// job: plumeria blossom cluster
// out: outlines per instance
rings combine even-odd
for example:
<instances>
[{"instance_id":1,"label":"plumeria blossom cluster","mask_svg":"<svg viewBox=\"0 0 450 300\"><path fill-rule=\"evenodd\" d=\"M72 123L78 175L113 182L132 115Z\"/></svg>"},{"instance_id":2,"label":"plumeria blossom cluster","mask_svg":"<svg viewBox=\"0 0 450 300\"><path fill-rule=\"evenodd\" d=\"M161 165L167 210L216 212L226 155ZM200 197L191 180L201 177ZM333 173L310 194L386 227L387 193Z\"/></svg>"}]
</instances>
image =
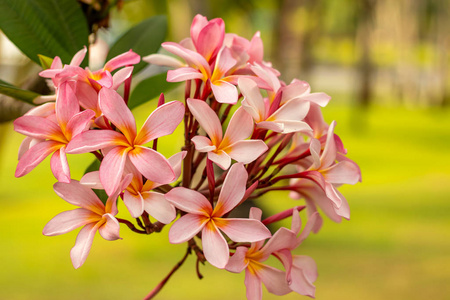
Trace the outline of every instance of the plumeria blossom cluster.
<instances>
[{"instance_id":1,"label":"plumeria blossom cluster","mask_svg":"<svg viewBox=\"0 0 450 300\"><path fill-rule=\"evenodd\" d=\"M172 244L187 243L186 255L145 299L150 299L158 293L172 275L191 254L197 258L197 273L200 278L199 263L207 262L217 268L236 273L244 272L248 299L262 299L262 285L272 294L282 295L292 292L314 297L317 268L312 257L295 255L295 251L311 232L318 233L322 225L322 213L335 222L350 218L349 204L337 188L343 184L355 184L362 179L358 165L347 157L342 141L334 132L336 122L327 125L320 110L331 100L325 93L312 93L308 83L295 79L288 84L279 79L280 74L270 63L263 60L263 44L258 31L250 41L235 34L226 33L223 19L210 20L198 14L193 20L189 37L178 43L166 42L161 45L170 55L154 54L143 58L145 62L168 67L167 81L185 83L184 101L165 101L163 94L139 131L134 117L127 105L133 68L142 58L131 50L108 61L102 70L94 71L80 67L87 50L81 49L67 66L56 56L50 69L40 72L41 76L50 79L55 90L54 101L42 104L14 122L15 130L27 136L20 147L16 177L24 176L50 155L51 170L58 182L53 186L57 195L78 208L60 213L44 227L43 234L50 236L63 234L82 226L70 254L74 268L79 268L86 260L97 230L105 240L120 240L120 223L137 233L146 235L166 231ZM275 212L264 212L268 217L262 220L262 210L254 206L240 218L234 216L244 202L250 202L256 206L265 193L284 190L294 200L291 209ZM79 181L72 178L66 154L92 153L100 164L97 170L86 173ZM182 122L184 126L184 147L168 158L158 151L158 138L172 134ZM273 233L266 226L286 218L292 218L291 228L282 227ZM307 222L302 230L299 210L307 210ZM283 269L271 267L269 257L274 257L282 263ZM118 208L129 212L129 219L117 218ZM99 198L97 190L104 190L108 198ZM116 92L123 85L123 93Z\"/></svg>"}]
</instances>

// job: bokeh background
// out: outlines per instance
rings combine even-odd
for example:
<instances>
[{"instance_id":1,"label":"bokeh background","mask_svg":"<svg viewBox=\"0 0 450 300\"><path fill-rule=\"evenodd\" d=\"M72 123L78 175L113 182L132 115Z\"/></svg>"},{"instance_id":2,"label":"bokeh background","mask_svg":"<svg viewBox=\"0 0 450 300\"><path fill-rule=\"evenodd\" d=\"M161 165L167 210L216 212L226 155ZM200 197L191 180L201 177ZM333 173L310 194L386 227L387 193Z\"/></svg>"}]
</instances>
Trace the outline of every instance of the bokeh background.
<instances>
[{"instance_id":1,"label":"bokeh background","mask_svg":"<svg viewBox=\"0 0 450 300\"><path fill-rule=\"evenodd\" d=\"M177 42L188 36L191 21L197 12L211 18L220 17L225 20L227 31L249 38L259 29L265 45L265 60L272 61L286 82L296 78L308 81L314 92L322 91L332 96L332 101L323 111L327 121L337 120L336 133L340 136L349 152L348 156L359 164L362 170L363 182L353 186L345 186L340 189L350 203L352 219L339 224L326 221L320 234L309 236L297 253L312 256L318 264L317 299L401 299L450 299L450 32L450 3L446 0L221 0L210 1L190 0L147 1L124 1L122 10L112 10L110 17L110 29L99 31L99 43L106 46L128 28L151 15L167 14L169 22L168 40ZM11 121L0 125L0 299L139 299L144 297L170 270L184 254L185 245L169 245L166 232L144 236L134 234L124 227L121 241L109 242L97 237L87 261L79 270L73 270L68 253L75 242L76 231L59 237L46 237L41 234L42 228L56 213L73 208L52 191L53 178L47 159L28 175L19 179L14 178L18 147L23 137L14 132ZM246 299L242 274L236 275L207 266L200 268L205 278L198 280L195 273L195 261L191 257L172 278L156 299ZM0 40L0 78L22 86L40 69L25 58L2 36ZM260 200L260 205L275 212L293 204L285 193L277 193ZM73 178L80 178L92 157L70 156ZM177 152L182 142L175 138L165 138L158 145L166 155ZM135 111L142 123L155 105L151 102ZM168 95L167 99L181 99L182 93L177 89ZM279 299L300 299L305 298L294 293ZM266 292L263 299L279 298Z\"/></svg>"}]
</instances>

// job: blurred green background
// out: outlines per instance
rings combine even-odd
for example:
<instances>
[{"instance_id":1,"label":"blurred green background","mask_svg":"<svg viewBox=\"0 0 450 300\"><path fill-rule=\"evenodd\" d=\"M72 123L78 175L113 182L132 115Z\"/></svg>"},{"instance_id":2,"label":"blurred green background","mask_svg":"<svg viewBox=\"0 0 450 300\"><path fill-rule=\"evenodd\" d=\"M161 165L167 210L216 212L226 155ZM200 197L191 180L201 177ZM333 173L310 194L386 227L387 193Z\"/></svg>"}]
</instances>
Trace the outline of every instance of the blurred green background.
<instances>
[{"instance_id":1,"label":"blurred green background","mask_svg":"<svg viewBox=\"0 0 450 300\"><path fill-rule=\"evenodd\" d=\"M318 264L317 299L450 299L450 287L450 109L449 49L450 3L444 0L296 0L139 1L125 1L121 11L112 10L109 31L100 31L99 38L107 44L132 25L153 14L167 14L169 19L169 40L177 42L188 36L191 20L198 12L210 18L220 17L225 20L227 31L249 38L259 29L265 45L265 60L272 61L286 82L298 78L310 82L313 92L322 91L332 96L332 102L322 110L327 121L337 120L336 133L340 136L349 152L348 156L360 164L364 181L354 186L345 186L340 189L350 203L352 219L339 224L326 221L320 233L309 237L299 249L297 253L312 256ZM41 234L43 226L59 212L74 208L53 193L52 185L55 181L50 171L48 158L24 178L14 178L18 148L23 136L14 132L12 123L1 123L0 132L0 299L141 299L163 278L184 254L185 245L169 245L166 228L162 233L148 236L137 235L123 227L121 233L123 241L108 242L97 236L85 265L74 271L68 253L75 242L77 231L57 237L46 237ZM156 299L245 299L243 276L205 266L200 268L205 278L198 280L195 273L195 260L191 257L174 276ZM0 41L0 78L21 85L30 73L36 74L40 69L22 58L3 37ZM299 203L288 199L286 193L277 193L260 200L262 206L275 212ZM79 179L92 158L88 155L69 156L73 178ZM158 145L166 157L178 151L182 141L178 138L164 138ZM155 105L151 103L136 110L140 126ZM300 299L305 297L293 293L282 298L265 293L264 299ZM174 90L165 99L181 99L182 91ZM124 211L118 216L127 217Z\"/></svg>"}]
</instances>

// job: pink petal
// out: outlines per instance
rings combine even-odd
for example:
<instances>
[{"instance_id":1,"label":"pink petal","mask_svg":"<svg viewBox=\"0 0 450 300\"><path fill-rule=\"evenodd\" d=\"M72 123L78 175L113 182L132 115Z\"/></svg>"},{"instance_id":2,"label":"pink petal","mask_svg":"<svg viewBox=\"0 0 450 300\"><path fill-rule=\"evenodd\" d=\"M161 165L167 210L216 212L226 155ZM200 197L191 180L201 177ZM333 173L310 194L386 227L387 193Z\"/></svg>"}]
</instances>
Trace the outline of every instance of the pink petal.
<instances>
[{"instance_id":1,"label":"pink petal","mask_svg":"<svg viewBox=\"0 0 450 300\"><path fill-rule=\"evenodd\" d=\"M21 177L27 174L32 170L47 157L47 156L56 151L64 145L60 143L52 141L44 141L35 145L22 155L18 163L15 173L15 177Z\"/></svg>"},{"instance_id":2,"label":"pink petal","mask_svg":"<svg viewBox=\"0 0 450 300\"><path fill-rule=\"evenodd\" d=\"M360 171L358 167L353 163L346 161L342 161L333 165L327 169L322 171L322 173L327 181L334 184L355 184L359 181L360 177Z\"/></svg>"},{"instance_id":3,"label":"pink petal","mask_svg":"<svg viewBox=\"0 0 450 300\"><path fill-rule=\"evenodd\" d=\"M250 42L250 46L248 50L247 51L250 57L249 61L250 63L254 62L261 63L263 59L263 44L262 40L260 36L260 32L259 31L255 33Z\"/></svg>"},{"instance_id":4,"label":"pink petal","mask_svg":"<svg viewBox=\"0 0 450 300\"><path fill-rule=\"evenodd\" d=\"M90 251L95 234L99 226L95 223L90 223L83 227L78 234L76 240L75 246L71 249L70 254L73 265L76 270L85 262Z\"/></svg>"},{"instance_id":5,"label":"pink petal","mask_svg":"<svg viewBox=\"0 0 450 300\"><path fill-rule=\"evenodd\" d=\"M203 252L207 261L212 265L220 269L224 269L227 264L229 259L229 249L228 244L223 236L219 231L213 222L209 222L202 228L202 240Z\"/></svg>"},{"instance_id":6,"label":"pink petal","mask_svg":"<svg viewBox=\"0 0 450 300\"><path fill-rule=\"evenodd\" d=\"M271 235L270 231L259 221L251 219L217 218L219 219L214 219L216 226L221 230L232 240L236 242L254 242L264 240L270 237Z\"/></svg>"},{"instance_id":7,"label":"pink petal","mask_svg":"<svg viewBox=\"0 0 450 300\"><path fill-rule=\"evenodd\" d=\"M205 101L193 99L188 99L187 103L191 113L193 114L195 118L199 123L201 127L205 130L214 145L219 145L222 140L222 126L219 119L217 115Z\"/></svg>"},{"instance_id":8,"label":"pink petal","mask_svg":"<svg viewBox=\"0 0 450 300\"><path fill-rule=\"evenodd\" d=\"M128 142L122 134L118 132L111 130L91 130L80 133L70 141L66 148L66 153L73 154L77 154L90 152L109 147L116 146L129 146Z\"/></svg>"},{"instance_id":9,"label":"pink petal","mask_svg":"<svg viewBox=\"0 0 450 300\"><path fill-rule=\"evenodd\" d=\"M350 219L350 210L349 205L347 201L343 195L342 195L337 189L336 192L341 200L342 201L340 207L334 207L334 209L336 213L337 214L348 220Z\"/></svg>"},{"instance_id":10,"label":"pink petal","mask_svg":"<svg viewBox=\"0 0 450 300\"><path fill-rule=\"evenodd\" d=\"M306 116L309 110L310 105L309 102L301 100L295 100L295 99L288 102L282 106L271 115L266 121L299 121L303 120Z\"/></svg>"},{"instance_id":11,"label":"pink petal","mask_svg":"<svg viewBox=\"0 0 450 300\"><path fill-rule=\"evenodd\" d=\"M88 80L92 86L99 90L103 87L108 89L112 88L113 83L113 79L111 73L108 71L101 71L101 70L93 73L93 78L89 76Z\"/></svg>"},{"instance_id":12,"label":"pink petal","mask_svg":"<svg viewBox=\"0 0 450 300\"><path fill-rule=\"evenodd\" d=\"M164 42L161 46L166 50L180 57L185 60L188 65L193 68L198 68L203 75L208 78L211 76L211 72L210 67L208 63L203 56L196 52L188 49L178 44L171 42Z\"/></svg>"},{"instance_id":13,"label":"pink petal","mask_svg":"<svg viewBox=\"0 0 450 300\"><path fill-rule=\"evenodd\" d=\"M187 241L194 237L198 232L200 232L205 225L209 220L209 219L202 216L191 214L186 214L176 221L171 227L169 231L169 239L170 243L175 244L182 243Z\"/></svg>"},{"instance_id":14,"label":"pink petal","mask_svg":"<svg viewBox=\"0 0 450 300\"><path fill-rule=\"evenodd\" d=\"M87 49L85 45L83 48L83 49L80 50L75 54L70 63L71 66L79 66L82 62L83 61L85 56L87 52Z\"/></svg>"},{"instance_id":15,"label":"pink petal","mask_svg":"<svg viewBox=\"0 0 450 300\"><path fill-rule=\"evenodd\" d=\"M175 179L175 175L173 170L169 162L163 155L156 151L152 149L144 147L136 147L129 152L129 158L133 164L141 174L149 180L163 184L170 183Z\"/></svg>"},{"instance_id":16,"label":"pink petal","mask_svg":"<svg viewBox=\"0 0 450 300\"><path fill-rule=\"evenodd\" d=\"M244 108L240 107L233 115L230 121L226 131L222 142L219 148L225 147L224 142L225 141L227 145L230 145L241 140L243 140L251 136L253 132L253 121L250 115L246 112Z\"/></svg>"},{"instance_id":17,"label":"pink petal","mask_svg":"<svg viewBox=\"0 0 450 300\"><path fill-rule=\"evenodd\" d=\"M34 116L43 117L45 118L51 115L55 114L55 102L49 102L35 107L31 109L26 113L24 114L27 116Z\"/></svg>"},{"instance_id":18,"label":"pink petal","mask_svg":"<svg viewBox=\"0 0 450 300\"><path fill-rule=\"evenodd\" d=\"M65 152L65 147L61 147L60 149L55 151L51 158L50 164L51 166L51 170L56 179L60 182L62 182L69 183L71 179L70 175L70 171L67 159Z\"/></svg>"},{"instance_id":19,"label":"pink petal","mask_svg":"<svg viewBox=\"0 0 450 300\"><path fill-rule=\"evenodd\" d=\"M241 247L237 247L235 252L229 259L228 263L225 268L228 271L235 273L239 273L243 271L248 265L248 260L246 260L246 255L248 251L248 249L249 248L240 246Z\"/></svg>"},{"instance_id":20,"label":"pink petal","mask_svg":"<svg viewBox=\"0 0 450 300\"><path fill-rule=\"evenodd\" d=\"M279 251L283 249L293 249L295 245L296 237L295 233L288 229L287 228L281 227L268 241L261 250L263 254L263 259L267 259L272 253Z\"/></svg>"},{"instance_id":21,"label":"pink petal","mask_svg":"<svg viewBox=\"0 0 450 300\"><path fill-rule=\"evenodd\" d=\"M92 172L87 173L80 179L80 183L92 189L103 189L103 185L101 184L99 171L94 171Z\"/></svg>"},{"instance_id":22,"label":"pink petal","mask_svg":"<svg viewBox=\"0 0 450 300\"><path fill-rule=\"evenodd\" d=\"M216 146L213 145L210 139L204 136L196 136L191 139L195 146L195 149L200 152L208 152L212 151L216 149Z\"/></svg>"},{"instance_id":23,"label":"pink petal","mask_svg":"<svg viewBox=\"0 0 450 300\"><path fill-rule=\"evenodd\" d=\"M113 80L113 84L111 88L114 90L117 90L122 83L131 76L133 71L134 67L126 67L122 69L117 71L113 76L112 78Z\"/></svg>"},{"instance_id":24,"label":"pink petal","mask_svg":"<svg viewBox=\"0 0 450 300\"><path fill-rule=\"evenodd\" d=\"M265 120L266 116L266 110L263 98L257 85L254 81L248 78L240 78L238 84L242 94L243 94L244 98L242 105L246 110L253 118L257 122Z\"/></svg>"},{"instance_id":25,"label":"pink petal","mask_svg":"<svg viewBox=\"0 0 450 300\"><path fill-rule=\"evenodd\" d=\"M320 168L320 163L321 165L320 159L321 145L320 141L314 138L312 140L311 138L309 149L310 147L310 152L313 159L313 164L310 169L316 169Z\"/></svg>"},{"instance_id":26,"label":"pink petal","mask_svg":"<svg viewBox=\"0 0 450 300\"><path fill-rule=\"evenodd\" d=\"M159 107L154 111L150 114L136 138L136 144L142 145L150 141L160 137L172 134L182 120L184 116L185 110L184 106L181 102L177 101L171 101Z\"/></svg>"},{"instance_id":27,"label":"pink petal","mask_svg":"<svg viewBox=\"0 0 450 300\"><path fill-rule=\"evenodd\" d=\"M212 209L210 202L200 193L196 191L187 188L181 187L177 187L170 190L169 192L165 194L165 198L171 203L181 210L188 213L199 214L206 216L210 216Z\"/></svg>"},{"instance_id":28,"label":"pink petal","mask_svg":"<svg viewBox=\"0 0 450 300\"><path fill-rule=\"evenodd\" d=\"M249 270L250 269L246 269L244 282L246 287L246 294L247 300L262 300L262 283L261 281L254 272Z\"/></svg>"},{"instance_id":29,"label":"pink petal","mask_svg":"<svg viewBox=\"0 0 450 300\"><path fill-rule=\"evenodd\" d=\"M301 97L302 100L304 100L312 102L322 107L325 107L331 99L331 97L325 93L319 92L321 93L315 93L307 94Z\"/></svg>"},{"instance_id":30,"label":"pink petal","mask_svg":"<svg viewBox=\"0 0 450 300\"><path fill-rule=\"evenodd\" d=\"M230 145L228 148L224 149L232 159L245 164L252 162L258 158L262 154L268 150L268 146L261 140L243 140Z\"/></svg>"},{"instance_id":31,"label":"pink petal","mask_svg":"<svg viewBox=\"0 0 450 300\"><path fill-rule=\"evenodd\" d=\"M280 122L267 121L263 121L256 124L257 129L258 128L262 128L274 131L275 132L283 132L284 130L284 124Z\"/></svg>"},{"instance_id":32,"label":"pink petal","mask_svg":"<svg viewBox=\"0 0 450 300\"><path fill-rule=\"evenodd\" d=\"M83 208L91 211L101 216L105 213L105 209L103 204L95 193L88 187L81 184L75 180L71 180L71 183L63 183L59 182L55 183L53 187L56 194L63 199L69 203Z\"/></svg>"},{"instance_id":33,"label":"pink petal","mask_svg":"<svg viewBox=\"0 0 450 300\"><path fill-rule=\"evenodd\" d=\"M180 68L186 66L180 61L170 56L162 54L152 54L142 58L142 60L150 64L156 64L154 65L165 66L175 68Z\"/></svg>"},{"instance_id":34,"label":"pink petal","mask_svg":"<svg viewBox=\"0 0 450 300\"><path fill-rule=\"evenodd\" d=\"M41 139L37 139L29 137L25 137L25 138L21 143L19 147L18 156L19 161L21 158L30 148L38 143L45 141Z\"/></svg>"},{"instance_id":35,"label":"pink petal","mask_svg":"<svg viewBox=\"0 0 450 300\"><path fill-rule=\"evenodd\" d=\"M251 66L251 69L257 76L258 77L262 79L271 87L273 92L277 92L280 88L280 82L278 78L276 77L274 73L268 70L260 64L256 64Z\"/></svg>"},{"instance_id":36,"label":"pink petal","mask_svg":"<svg viewBox=\"0 0 450 300\"><path fill-rule=\"evenodd\" d=\"M291 272L292 278L292 282L289 287L294 291L302 295L308 296L314 298L315 296L315 287L312 283L317 279L317 268L315 263L313 259L307 256L294 256L293 263L293 267Z\"/></svg>"},{"instance_id":37,"label":"pink petal","mask_svg":"<svg viewBox=\"0 0 450 300\"><path fill-rule=\"evenodd\" d=\"M216 99L219 103L236 104L238 100L238 92L236 86L228 82L222 80L218 80L211 83L211 88L214 95Z\"/></svg>"},{"instance_id":38,"label":"pink petal","mask_svg":"<svg viewBox=\"0 0 450 300\"><path fill-rule=\"evenodd\" d=\"M222 79L227 72L235 66L237 62L235 58L233 56L229 48L228 47L224 47L219 53L217 57L215 66L211 81L214 83L218 80Z\"/></svg>"},{"instance_id":39,"label":"pink petal","mask_svg":"<svg viewBox=\"0 0 450 300\"><path fill-rule=\"evenodd\" d=\"M281 104L283 104L293 99L298 99L309 92L310 91L310 87L308 83L304 81L297 80L293 80L290 84L282 88L282 97Z\"/></svg>"},{"instance_id":40,"label":"pink petal","mask_svg":"<svg viewBox=\"0 0 450 300\"><path fill-rule=\"evenodd\" d=\"M209 160L213 161L216 165L220 167L221 169L226 170L230 167L231 163L231 158L227 153L222 150L216 152L211 151L210 153L209 151L207 156Z\"/></svg>"},{"instance_id":41,"label":"pink petal","mask_svg":"<svg viewBox=\"0 0 450 300\"><path fill-rule=\"evenodd\" d=\"M262 269L258 269L257 274L266 287L269 292L276 295L284 295L292 292L287 283L286 278L285 272L283 272L275 268L265 265Z\"/></svg>"},{"instance_id":42,"label":"pink petal","mask_svg":"<svg viewBox=\"0 0 450 300\"><path fill-rule=\"evenodd\" d=\"M56 112L56 117L59 124L64 131L66 126L72 117L80 111L78 100L75 95L75 87L76 82L70 81L65 81L59 86L57 94L57 99L55 108Z\"/></svg>"},{"instance_id":43,"label":"pink petal","mask_svg":"<svg viewBox=\"0 0 450 300\"><path fill-rule=\"evenodd\" d=\"M67 124L66 131L66 135L70 135L71 137L72 138L84 131L88 130L90 126L91 122L95 115L95 113L91 110L86 110L74 115L69 121Z\"/></svg>"},{"instance_id":44,"label":"pink petal","mask_svg":"<svg viewBox=\"0 0 450 300\"><path fill-rule=\"evenodd\" d=\"M124 134L129 142L133 142L136 136L136 127L135 120L133 115L125 103L122 97L115 91L111 89L102 88L99 93L99 105L104 115Z\"/></svg>"},{"instance_id":45,"label":"pink petal","mask_svg":"<svg viewBox=\"0 0 450 300\"><path fill-rule=\"evenodd\" d=\"M123 194L123 200L125 205L133 218L137 218L141 216L144 211L144 201L141 194L135 195L137 194L131 193L127 190L125 190Z\"/></svg>"},{"instance_id":46,"label":"pink petal","mask_svg":"<svg viewBox=\"0 0 450 300\"><path fill-rule=\"evenodd\" d=\"M104 70L112 71L118 68L139 63L140 61L140 56L136 53L131 50L128 51L113 58L106 63L103 69Z\"/></svg>"},{"instance_id":47,"label":"pink petal","mask_svg":"<svg viewBox=\"0 0 450 300\"><path fill-rule=\"evenodd\" d=\"M208 62L217 52L217 50L221 48L224 39L225 33L225 27L224 23L222 19L216 19L212 20L205 25L199 33L197 39L193 38L194 43L197 50Z\"/></svg>"},{"instance_id":48,"label":"pink petal","mask_svg":"<svg viewBox=\"0 0 450 300\"><path fill-rule=\"evenodd\" d=\"M48 222L45 226L43 230L43 234L47 236L54 236L64 234L89 223L100 221L101 217L99 215L89 210L82 208L72 210L63 212L57 215Z\"/></svg>"},{"instance_id":49,"label":"pink petal","mask_svg":"<svg viewBox=\"0 0 450 300\"><path fill-rule=\"evenodd\" d=\"M172 222L176 217L176 211L173 205L169 203L164 196L164 194L153 192L143 192L142 194L144 202L144 209L153 217L157 220L165 224Z\"/></svg>"},{"instance_id":50,"label":"pink petal","mask_svg":"<svg viewBox=\"0 0 450 300\"><path fill-rule=\"evenodd\" d=\"M120 226L118 221L115 217L108 213L108 214L103 215L103 218L106 218L106 222L101 226L99 228L99 232L102 237L107 240L111 241L115 240L120 239L119 230L120 230Z\"/></svg>"},{"instance_id":51,"label":"pink petal","mask_svg":"<svg viewBox=\"0 0 450 300\"><path fill-rule=\"evenodd\" d=\"M335 161L336 157L337 150L336 145L334 138L334 129L336 125L336 121L333 121L330 125L328 130L327 137L324 149L321 156L321 166L322 168L326 168L328 167Z\"/></svg>"},{"instance_id":52,"label":"pink petal","mask_svg":"<svg viewBox=\"0 0 450 300\"><path fill-rule=\"evenodd\" d=\"M181 174L182 168L182 163L187 153L187 151L181 151L171 156L168 160L175 174L175 180L179 178Z\"/></svg>"},{"instance_id":53,"label":"pink petal","mask_svg":"<svg viewBox=\"0 0 450 300\"><path fill-rule=\"evenodd\" d=\"M237 163L232 166L229 171L225 179L220 193L218 199L217 203L214 209L213 215L216 217L220 217L230 211L238 204L245 194L248 175L243 164Z\"/></svg>"},{"instance_id":54,"label":"pink petal","mask_svg":"<svg viewBox=\"0 0 450 300\"><path fill-rule=\"evenodd\" d=\"M299 244L308 237L311 231L317 226L316 223L319 222L320 222L319 219L320 217L318 212L312 213L309 217L304 229L298 238L298 242Z\"/></svg>"},{"instance_id":55,"label":"pink petal","mask_svg":"<svg viewBox=\"0 0 450 300\"><path fill-rule=\"evenodd\" d=\"M204 75L202 73L195 69L191 67L183 67L173 70L169 70L167 73L167 82L180 82L195 79L205 79Z\"/></svg>"},{"instance_id":56,"label":"pink petal","mask_svg":"<svg viewBox=\"0 0 450 300\"><path fill-rule=\"evenodd\" d=\"M325 182L325 192L327 196L333 203L336 208L338 208L341 206L342 202L341 196L343 196L337 190L331 183Z\"/></svg>"},{"instance_id":57,"label":"pink petal","mask_svg":"<svg viewBox=\"0 0 450 300\"><path fill-rule=\"evenodd\" d=\"M94 112L98 112L101 110L98 106L98 95L95 89L89 84L85 82L79 81L77 81L76 90L76 96L82 108L93 110ZM96 115L99 116L100 114Z\"/></svg>"},{"instance_id":58,"label":"pink petal","mask_svg":"<svg viewBox=\"0 0 450 300\"><path fill-rule=\"evenodd\" d=\"M14 130L20 133L34 138L43 139L49 139L62 142L63 143L67 142L67 141L61 131L61 128L54 122L48 119L41 117L28 115L20 117L14 121Z\"/></svg>"},{"instance_id":59,"label":"pink petal","mask_svg":"<svg viewBox=\"0 0 450 300\"><path fill-rule=\"evenodd\" d=\"M106 193L110 195L118 188L123 172L126 161L130 150L127 147L115 147L109 151L102 161L99 169L100 173L100 179Z\"/></svg>"},{"instance_id":60,"label":"pink petal","mask_svg":"<svg viewBox=\"0 0 450 300\"><path fill-rule=\"evenodd\" d=\"M261 221L262 215L262 210L260 208L256 207L251 207L250 210L249 217L250 219L254 219L260 221Z\"/></svg>"}]
</instances>

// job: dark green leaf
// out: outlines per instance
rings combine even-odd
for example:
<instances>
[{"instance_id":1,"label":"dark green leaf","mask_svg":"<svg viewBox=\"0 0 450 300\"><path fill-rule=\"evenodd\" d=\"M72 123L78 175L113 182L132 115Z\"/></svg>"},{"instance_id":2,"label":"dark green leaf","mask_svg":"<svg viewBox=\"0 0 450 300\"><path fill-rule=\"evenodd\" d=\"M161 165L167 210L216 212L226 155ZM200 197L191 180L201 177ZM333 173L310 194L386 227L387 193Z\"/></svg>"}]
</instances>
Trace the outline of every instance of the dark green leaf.
<instances>
[{"instance_id":1,"label":"dark green leaf","mask_svg":"<svg viewBox=\"0 0 450 300\"><path fill-rule=\"evenodd\" d=\"M162 73L157 75L150 77L142 81L134 88L132 92L129 100L128 105L130 109L134 108L155 98L159 96L161 93L169 91L176 87L179 83L166 82L166 73Z\"/></svg>"},{"instance_id":2,"label":"dark green leaf","mask_svg":"<svg viewBox=\"0 0 450 300\"><path fill-rule=\"evenodd\" d=\"M85 172L85 174L91 172L100 170L99 169L100 165L100 161L97 159L94 160L87 168ZM108 196L104 190L100 189L93 189L94 192L105 205L106 203Z\"/></svg>"},{"instance_id":3,"label":"dark green leaf","mask_svg":"<svg viewBox=\"0 0 450 300\"><path fill-rule=\"evenodd\" d=\"M84 46L88 44L88 29L86 20L78 3L74 0L0 0L0 28L11 41L26 55L32 60L39 64L40 62L37 55L40 54L50 57L59 56L64 63L69 63L73 55Z\"/></svg>"},{"instance_id":4,"label":"dark green leaf","mask_svg":"<svg viewBox=\"0 0 450 300\"><path fill-rule=\"evenodd\" d=\"M167 30L167 20L165 16L159 15L145 20L133 27L121 36L111 48L106 59L108 60L131 49L141 56L145 56L157 52L166 36ZM134 66L134 72L135 74L144 68L148 63L142 62Z\"/></svg>"},{"instance_id":5,"label":"dark green leaf","mask_svg":"<svg viewBox=\"0 0 450 300\"><path fill-rule=\"evenodd\" d=\"M21 89L10 84L4 81L0 80L0 93L14 98L34 105L33 101L36 97L41 96L40 94L27 90Z\"/></svg>"},{"instance_id":6,"label":"dark green leaf","mask_svg":"<svg viewBox=\"0 0 450 300\"><path fill-rule=\"evenodd\" d=\"M48 57L44 55L38 54L38 55L40 62L41 67L45 70L48 69L50 69L53 62L53 58Z\"/></svg>"}]
</instances>

